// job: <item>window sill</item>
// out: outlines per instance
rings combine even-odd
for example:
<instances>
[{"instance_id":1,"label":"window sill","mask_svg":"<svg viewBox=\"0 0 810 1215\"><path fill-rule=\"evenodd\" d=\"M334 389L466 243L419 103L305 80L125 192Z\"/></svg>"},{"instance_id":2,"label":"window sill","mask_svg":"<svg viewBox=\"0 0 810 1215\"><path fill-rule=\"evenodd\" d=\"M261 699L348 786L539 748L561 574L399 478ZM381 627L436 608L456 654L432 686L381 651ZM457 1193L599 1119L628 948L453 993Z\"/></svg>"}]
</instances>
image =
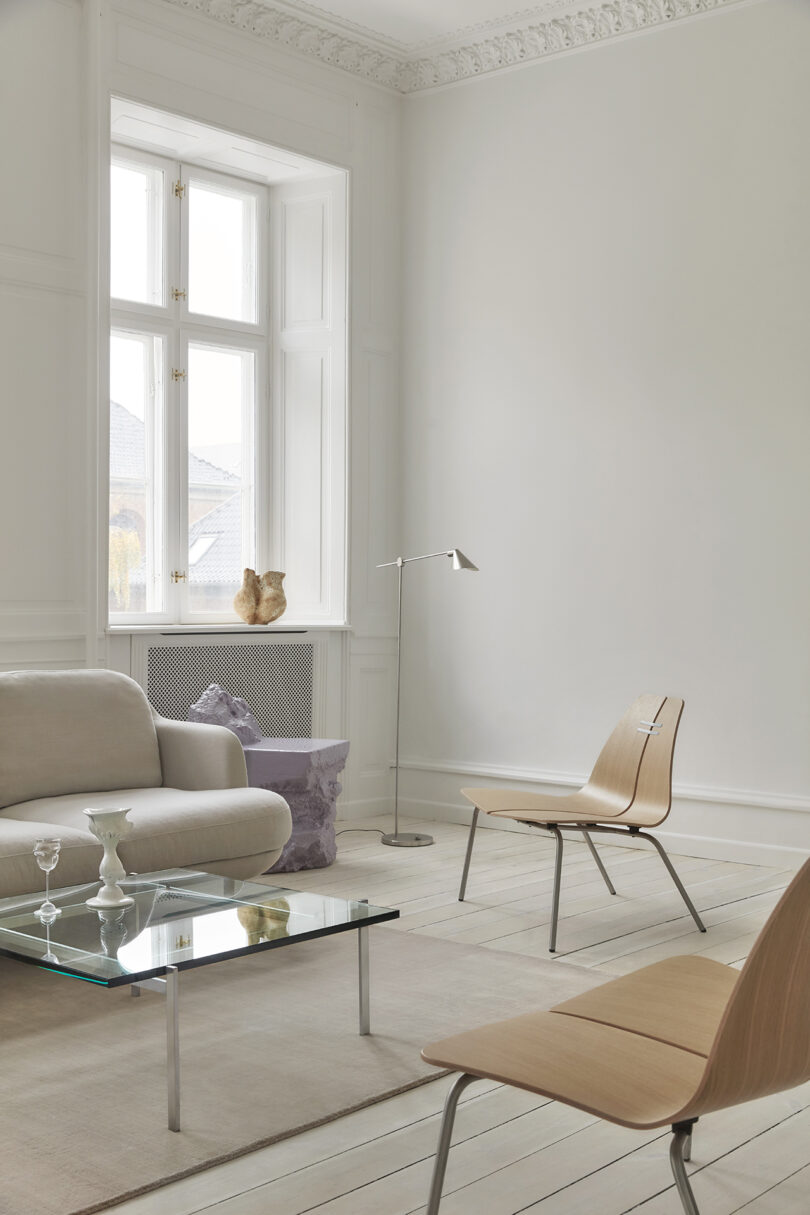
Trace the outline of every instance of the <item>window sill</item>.
<instances>
[{"instance_id":1,"label":"window sill","mask_svg":"<svg viewBox=\"0 0 810 1215\"><path fill-rule=\"evenodd\" d=\"M144 634L167 635L212 634L243 634L258 635L300 633L319 631L344 632L351 631L351 626L344 622L298 622L290 621L283 624L259 625L248 625L244 623L184 624L118 624L108 625L105 631L109 635L135 635Z\"/></svg>"}]
</instances>

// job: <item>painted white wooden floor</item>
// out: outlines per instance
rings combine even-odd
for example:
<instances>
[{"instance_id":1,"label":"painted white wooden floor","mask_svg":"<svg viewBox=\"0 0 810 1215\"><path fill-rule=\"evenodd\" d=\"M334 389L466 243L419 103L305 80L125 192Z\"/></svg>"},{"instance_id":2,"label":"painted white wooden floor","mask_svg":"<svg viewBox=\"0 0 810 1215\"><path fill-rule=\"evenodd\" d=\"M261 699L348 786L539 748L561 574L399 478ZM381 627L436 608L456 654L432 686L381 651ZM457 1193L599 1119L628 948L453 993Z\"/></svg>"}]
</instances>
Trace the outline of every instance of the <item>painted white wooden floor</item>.
<instances>
[{"instance_id":1,"label":"painted white wooden floor","mask_svg":"<svg viewBox=\"0 0 810 1215\"><path fill-rule=\"evenodd\" d=\"M683 1215L667 1162L669 1132L631 1132L526 1093L483 1082L470 1087L459 1108L441 1210L451 1215ZM450 1082L445 1078L108 1210L124 1215L423 1215L442 1105ZM429 831L437 840L433 848L399 849L381 846L374 827L391 828L388 820L368 820L339 836L339 860L330 869L283 876L284 885L361 898L402 909L397 929L546 958L554 842L533 834L478 829L465 904L456 901L467 828L445 823L402 822L402 830ZM739 966L792 873L782 869L677 857L676 867L710 931L699 935L654 850L599 845L619 895L611 898L582 843L567 846L556 965L571 961L617 975L675 953L699 953ZM702 1215L806 1215L810 1208L810 1084L793 1091L710 1116L696 1127L691 1176Z\"/></svg>"}]
</instances>

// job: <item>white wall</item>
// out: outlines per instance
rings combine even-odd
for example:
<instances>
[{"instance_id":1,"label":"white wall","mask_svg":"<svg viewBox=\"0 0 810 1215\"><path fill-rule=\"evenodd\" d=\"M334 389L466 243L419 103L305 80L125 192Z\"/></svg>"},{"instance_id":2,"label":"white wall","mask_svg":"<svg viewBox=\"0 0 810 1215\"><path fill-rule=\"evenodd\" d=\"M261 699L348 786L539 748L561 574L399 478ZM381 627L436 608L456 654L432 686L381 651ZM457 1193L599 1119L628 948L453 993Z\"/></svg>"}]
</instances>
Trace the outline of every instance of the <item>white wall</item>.
<instances>
[{"instance_id":1,"label":"white wall","mask_svg":"<svg viewBox=\"0 0 810 1215\"><path fill-rule=\"evenodd\" d=\"M98 249L104 235L110 94L132 98L348 169L350 184L350 379L349 610L355 633L330 633L323 698L327 730L353 739L345 800L376 809L388 795L393 647L391 587L367 572L396 548L396 453L392 443L397 407L400 98L343 73L176 6L146 0L0 0L0 155L6 187L0 206L0 361L2 369L2 417L0 425L0 506L4 520L0 583L0 667L111 665L127 670L130 663L129 639L104 637L106 577L98 559L107 527L104 464L107 393L95 383L106 340L106 287L98 284Z\"/></svg>"},{"instance_id":2,"label":"white wall","mask_svg":"<svg viewBox=\"0 0 810 1215\"><path fill-rule=\"evenodd\" d=\"M435 562L409 569L403 729L406 805L456 815L459 785L516 776L562 788L585 775L610 728L636 693L650 689L684 696L687 705L676 756L677 804L669 826L695 850L729 852L708 836L810 849L810 564L808 560L810 409L806 340L810 327L810 6L800 0L770 0L444 91L409 97L405 105L403 492L406 553L459 544L481 566L481 574L455 576Z\"/></svg>"},{"instance_id":3,"label":"white wall","mask_svg":"<svg viewBox=\"0 0 810 1215\"><path fill-rule=\"evenodd\" d=\"M0 7L0 159L4 184L0 214L0 511L3 523L0 550L0 667L31 665L73 665L84 661L89 601L93 593L86 530L89 466L86 362L88 279L86 249L86 203L87 154L82 76L89 60L79 0L5 0Z\"/></svg>"}]
</instances>

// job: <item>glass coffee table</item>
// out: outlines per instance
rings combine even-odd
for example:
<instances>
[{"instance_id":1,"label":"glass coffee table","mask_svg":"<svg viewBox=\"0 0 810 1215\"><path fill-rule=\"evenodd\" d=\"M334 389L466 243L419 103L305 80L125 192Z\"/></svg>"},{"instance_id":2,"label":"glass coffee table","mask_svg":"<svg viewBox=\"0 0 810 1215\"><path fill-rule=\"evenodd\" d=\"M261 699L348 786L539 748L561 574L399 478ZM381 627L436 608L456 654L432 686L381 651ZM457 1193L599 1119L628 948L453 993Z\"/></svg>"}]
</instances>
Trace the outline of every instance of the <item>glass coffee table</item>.
<instances>
[{"instance_id":1,"label":"glass coffee table","mask_svg":"<svg viewBox=\"0 0 810 1215\"><path fill-rule=\"evenodd\" d=\"M34 913L41 900L27 896L0 900L0 954L58 973L110 988L130 984L134 996L144 987L166 996L168 1124L172 1131L180 1130L180 1094L178 980L181 971L340 933L357 932L358 945L359 997L359 1034L370 1034L368 926L399 918L399 910L369 905L366 900L349 900L185 870L178 870L127 877L119 885L134 901L130 907L113 911L98 911L86 906L85 900L98 892L99 884L52 890L49 896L61 913L49 924L42 924Z\"/></svg>"}]
</instances>

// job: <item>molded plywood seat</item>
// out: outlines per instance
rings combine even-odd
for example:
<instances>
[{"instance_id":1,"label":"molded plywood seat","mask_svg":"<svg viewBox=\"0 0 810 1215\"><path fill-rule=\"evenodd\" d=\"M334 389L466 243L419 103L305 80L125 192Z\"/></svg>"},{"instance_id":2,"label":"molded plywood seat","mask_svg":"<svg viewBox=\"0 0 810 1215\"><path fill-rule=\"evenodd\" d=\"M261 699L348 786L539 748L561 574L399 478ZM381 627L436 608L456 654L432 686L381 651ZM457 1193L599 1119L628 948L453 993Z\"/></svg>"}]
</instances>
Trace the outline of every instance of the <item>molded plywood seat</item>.
<instances>
[{"instance_id":1,"label":"molded plywood seat","mask_svg":"<svg viewBox=\"0 0 810 1215\"><path fill-rule=\"evenodd\" d=\"M692 1129L699 1116L801 1084L810 1079L810 863L806 862L783 896L760 935L742 972L702 957L676 957L608 983L551 1009L497 1022L435 1043L421 1052L427 1062L459 1073L446 1102L427 1214L437 1215L456 1105L463 1089L476 1078L487 1078L556 1099L620 1125L642 1129L671 1125L673 1133L669 1155L685 1215L699 1215L683 1161L690 1159Z\"/></svg>"},{"instance_id":2,"label":"molded plywood seat","mask_svg":"<svg viewBox=\"0 0 810 1215\"><path fill-rule=\"evenodd\" d=\"M464 901L477 820L480 812L547 830L556 838L555 876L550 927L549 950L555 952L560 892L564 829L581 832L611 894L616 893L591 838L591 832L630 834L649 840L658 852L700 931L706 930L661 843L644 829L663 823L671 808L671 780L673 751L683 707L682 699L646 693L633 702L602 749L586 786L571 795L553 796L507 789L478 788L461 790L475 807L473 815L458 900Z\"/></svg>"}]
</instances>

